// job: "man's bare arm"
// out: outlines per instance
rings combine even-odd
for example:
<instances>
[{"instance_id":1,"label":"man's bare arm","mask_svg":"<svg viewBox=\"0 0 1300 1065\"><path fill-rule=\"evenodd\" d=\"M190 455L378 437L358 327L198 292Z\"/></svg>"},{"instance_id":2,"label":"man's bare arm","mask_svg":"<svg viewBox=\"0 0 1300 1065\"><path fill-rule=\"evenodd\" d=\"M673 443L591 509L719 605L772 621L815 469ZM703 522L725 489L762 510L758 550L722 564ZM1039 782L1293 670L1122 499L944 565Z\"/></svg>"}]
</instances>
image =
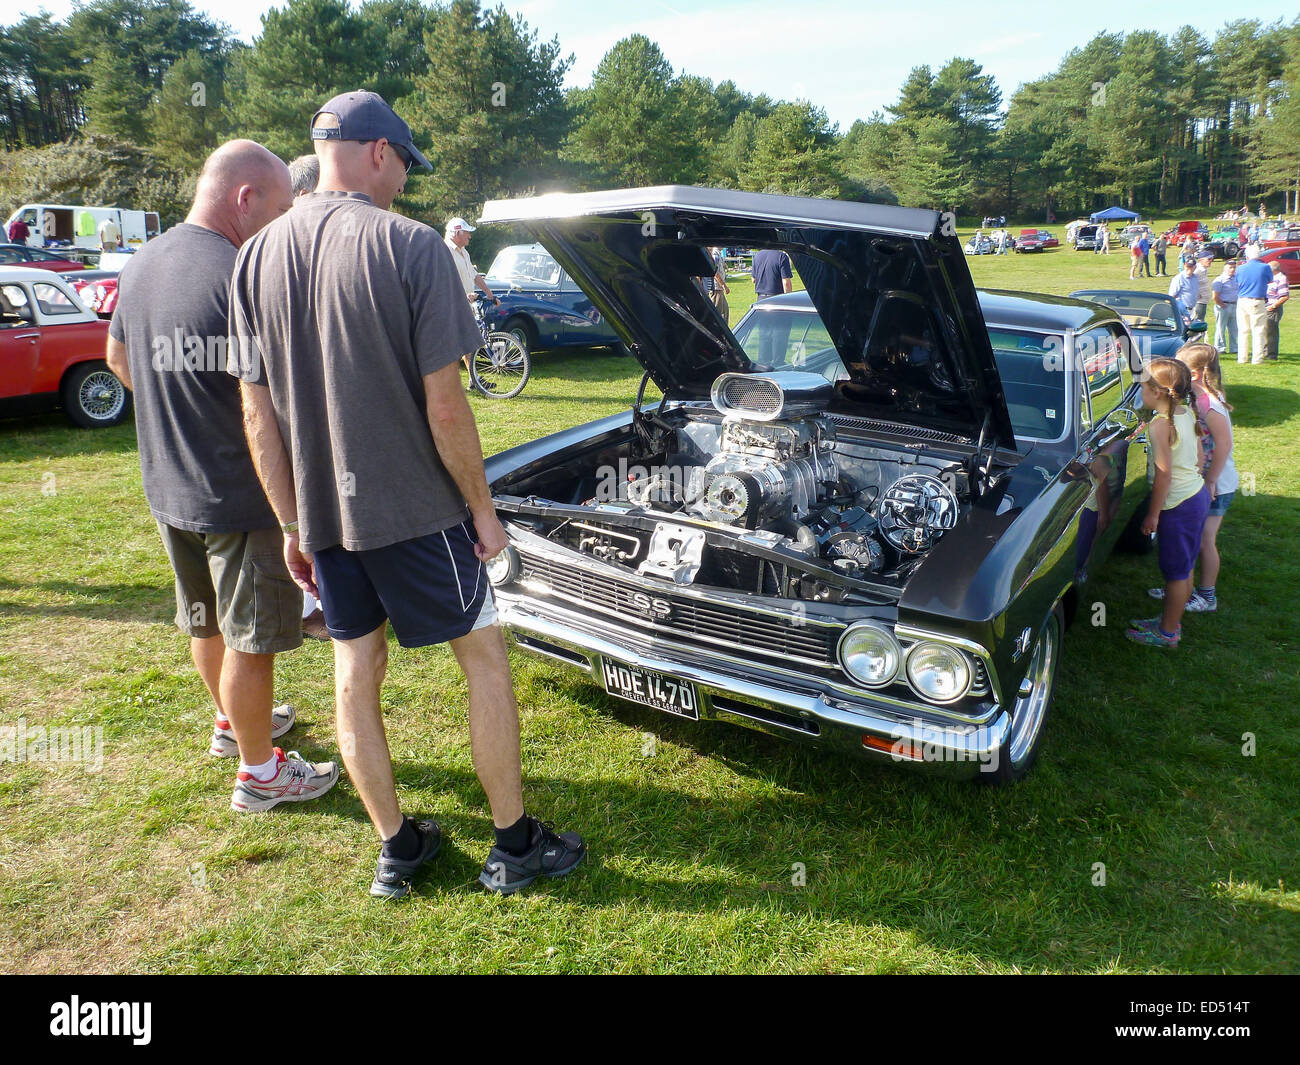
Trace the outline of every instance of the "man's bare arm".
<instances>
[{"instance_id":1,"label":"man's bare arm","mask_svg":"<svg viewBox=\"0 0 1300 1065\"><path fill-rule=\"evenodd\" d=\"M506 535L495 513L485 475L481 444L474 417L461 384L459 361L424 376L427 418L438 454L469 507L480 541L476 552L482 560L491 559L507 545Z\"/></svg>"},{"instance_id":2,"label":"man's bare arm","mask_svg":"<svg viewBox=\"0 0 1300 1065\"><path fill-rule=\"evenodd\" d=\"M126 347L124 343L109 335L107 339L107 363L111 372L120 379L128 390L133 390Z\"/></svg>"},{"instance_id":3,"label":"man's bare arm","mask_svg":"<svg viewBox=\"0 0 1300 1065\"><path fill-rule=\"evenodd\" d=\"M245 432L254 466L273 510L282 526L297 522L297 501L292 469L273 406L269 388L264 385L240 381ZM318 596L311 556L300 551L298 532L284 533L284 559L297 585Z\"/></svg>"}]
</instances>

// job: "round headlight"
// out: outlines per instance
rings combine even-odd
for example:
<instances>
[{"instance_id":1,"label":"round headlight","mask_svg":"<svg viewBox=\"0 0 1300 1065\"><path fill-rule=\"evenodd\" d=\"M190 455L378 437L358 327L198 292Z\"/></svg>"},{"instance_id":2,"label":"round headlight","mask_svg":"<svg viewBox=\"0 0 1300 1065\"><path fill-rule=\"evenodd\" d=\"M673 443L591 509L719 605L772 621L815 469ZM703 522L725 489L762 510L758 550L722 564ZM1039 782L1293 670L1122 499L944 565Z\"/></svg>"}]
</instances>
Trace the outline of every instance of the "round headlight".
<instances>
[{"instance_id":1,"label":"round headlight","mask_svg":"<svg viewBox=\"0 0 1300 1065\"><path fill-rule=\"evenodd\" d=\"M851 626L842 637L839 647L839 659L845 671L855 680L862 684L873 687L885 686L897 676L902 657L900 646L891 632L875 625L865 623Z\"/></svg>"},{"instance_id":2,"label":"round headlight","mask_svg":"<svg viewBox=\"0 0 1300 1065\"><path fill-rule=\"evenodd\" d=\"M500 553L486 563L487 574L492 585L499 586L511 583L518 577L520 570L520 562L518 553L513 546L507 545Z\"/></svg>"},{"instance_id":3,"label":"round headlight","mask_svg":"<svg viewBox=\"0 0 1300 1065\"><path fill-rule=\"evenodd\" d=\"M968 692L972 681L972 670L966 656L959 650L944 644L924 641L912 648L907 658L906 669L907 679L914 690L925 699L938 703L949 703L961 698Z\"/></svg>"}]
</instances>

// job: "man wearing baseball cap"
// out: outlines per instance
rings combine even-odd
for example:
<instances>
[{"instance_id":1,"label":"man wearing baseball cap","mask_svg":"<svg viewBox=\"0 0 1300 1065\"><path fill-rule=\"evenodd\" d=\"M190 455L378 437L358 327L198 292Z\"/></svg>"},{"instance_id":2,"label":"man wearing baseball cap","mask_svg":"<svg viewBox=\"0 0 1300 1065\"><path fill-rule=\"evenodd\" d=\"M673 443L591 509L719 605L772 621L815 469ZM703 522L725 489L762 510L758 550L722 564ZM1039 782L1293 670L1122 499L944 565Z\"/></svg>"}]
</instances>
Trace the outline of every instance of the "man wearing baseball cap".
<instances>
[{"instance_id":1,"label":"man wearing baseball cap","mask_svg":"<svg viewBox=\"0 0 1300 1065\"><path fill-rule=\"evenodd\" d=\"M411 876L440 849L437 823L404 817L399 808L379 699L386 666L388 623L405 648L448 642L468 680L470 737L475 768L490 803L496 839L479 879L490 890L511 894L541 877L565 876L584 859L586 846L576 832L557 833L523 811L518 713L504 644L484 564L508 545L487 486L476 425L460 383L458 360L482 343L453 261L434 229L389 211L413 165L429 167L402 119L376 93L354 92L334 97L314 115L310 132L322 165L318 188L241 249L232 281L230 332L258 339L231 368L243 381L246 428L255 464L285 533L285 559L298 584L319 596L335 652L338 737L345 764L383 844L370 894L391 899L409 894Z\"/></svg>"},{"instance_id":2,"label":"man wearing baseball cap","mask_svg":"<svg viewBox=\"0 0 1300 1065\"><path fill-rule=\"evenodd\" d=\"M461 282L468 299L472 301L476 295L476 290L480 291L497 305L502 301L494 295L484 278L471 261L467 248L470 238L469 234L477 229L458 216L452 218L446 223L444 240L455 262Z\"/></svg>"}]
</instances>

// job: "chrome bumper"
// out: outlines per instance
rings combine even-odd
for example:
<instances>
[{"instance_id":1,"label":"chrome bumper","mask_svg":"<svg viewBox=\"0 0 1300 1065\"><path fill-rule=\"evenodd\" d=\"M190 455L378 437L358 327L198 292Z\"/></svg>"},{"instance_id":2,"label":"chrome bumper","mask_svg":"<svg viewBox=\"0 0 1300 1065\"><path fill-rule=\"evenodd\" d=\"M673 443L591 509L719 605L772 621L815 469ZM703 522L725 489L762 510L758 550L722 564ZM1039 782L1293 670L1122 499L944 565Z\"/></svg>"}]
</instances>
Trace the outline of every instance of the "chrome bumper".
<instances>
[{"instance_id":1,"label":"chrome bumper","mask_svg":"<svg viewBox=\"0 0 1300 1065\"><path fill-rule=\"evenodd\" d=\"M677 647L665 648L663 642L635 632L636 643L625 642L616 634L591 631L577 619L564 619L542 612L503 589L494 589L500 621L514 646L589 673L593 683L602 688L603 661L636 666L696 684L700 696L699 719L729 722L788 739L795 739L884 762L912 766L940 775L968 778L996 770L1009 732L1010 717L998 706L979 724L965 724L927 714L922 707L891 706L868 695L854 699L824 690L817 677L806 677L793 684L754 665L744 677L735 668L722 668L705 653ZM887 748L868 746L868 738Z\"/></svg>"}]
</instances>

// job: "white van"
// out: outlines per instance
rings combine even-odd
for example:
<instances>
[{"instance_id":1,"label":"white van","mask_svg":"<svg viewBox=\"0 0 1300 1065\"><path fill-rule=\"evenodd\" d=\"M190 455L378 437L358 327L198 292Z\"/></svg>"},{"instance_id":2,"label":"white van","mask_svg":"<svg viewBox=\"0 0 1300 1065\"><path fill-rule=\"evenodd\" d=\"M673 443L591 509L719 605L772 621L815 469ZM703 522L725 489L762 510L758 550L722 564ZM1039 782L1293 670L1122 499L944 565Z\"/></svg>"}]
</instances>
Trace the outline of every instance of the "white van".
<instances>
[{"instance_id":1,"label":"white van","mask_svg":"<svg viewBox=\"0 0 1300 1065\"><path fill-rule=\"evenodd\" d=\"M97 250L101 247L97 230L104 220L112 220L118 227L123 245L128 249L135 250L160 233L160 219L156 212L131 210L112 207L94 207L86 205L24 204L15 210L5 222L6 233L10 223L20 218L27 224L29 230L28 245L35 247L50 247L69 246Z\"/></svg>"}]
</instances>

